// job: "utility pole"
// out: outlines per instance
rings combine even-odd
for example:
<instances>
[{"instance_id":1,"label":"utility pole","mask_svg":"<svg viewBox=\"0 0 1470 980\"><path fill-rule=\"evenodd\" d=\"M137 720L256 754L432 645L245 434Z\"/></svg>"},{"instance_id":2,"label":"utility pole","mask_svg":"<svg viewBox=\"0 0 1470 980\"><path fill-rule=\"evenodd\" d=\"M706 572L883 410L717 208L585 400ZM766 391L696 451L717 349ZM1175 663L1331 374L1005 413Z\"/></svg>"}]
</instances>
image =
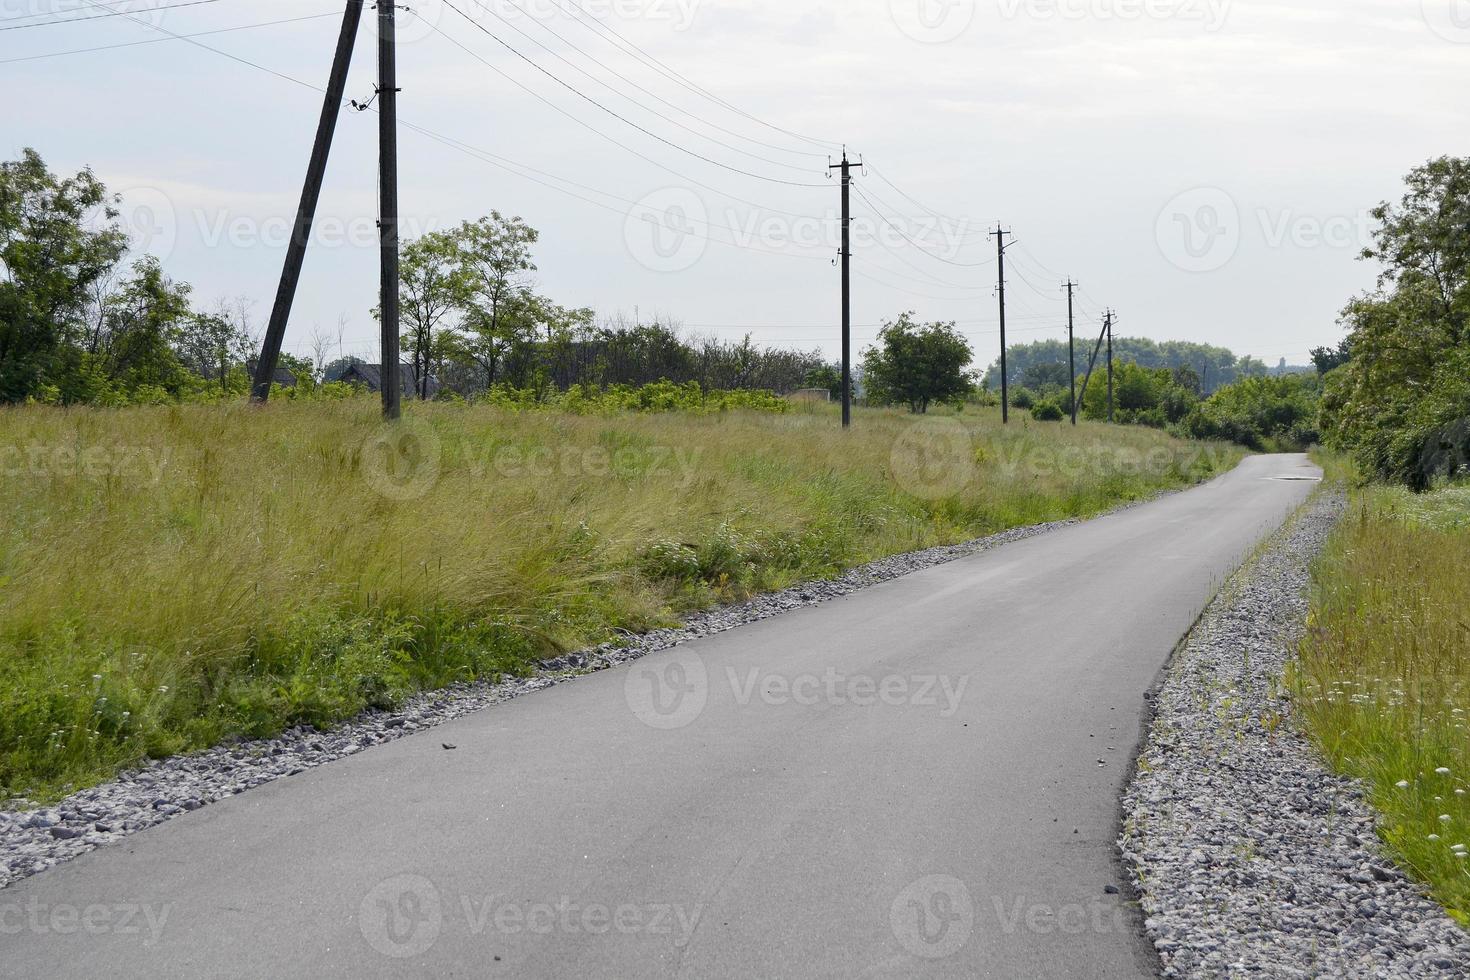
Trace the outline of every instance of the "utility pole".
<instances>
[{"instance_id":1,"label":"utility pole","mask_svg":"<svg viewBox=\"0 0 1470 980\"><path fill-rule=\"evenodd\" d=\"M1005 237L1011 233L998 223L996 230L987 237L995 237L997 241L999 315L1000 335L1000 364L1002 407L1002 424L1008 424L1008 391L1006 323L1005 280L1004 267Z\"/></svg>"},{"instance_id":2,"label":"utility pole","mask_svg":"<svg viewBox=\"0 0 1470 980\"><path fill-rule=\"evenodd\" d=\"M1114 421L1114 383L1112 330L1113 318L1113 312L1108 310L1106 316L1105 327L1107 342L1108 403L1108 413L1107 417L1110 424Z\"/></svg>"},{"instance_id":3,"label":"utility pole","mask_svg":"<svg viewBox=\"0 0 1470 980\"><path fill-rule=\"evenodd\" d=\"M268 399L302 267L346 85L347 77L362 14L363 0L347 0L339 37L305 181L275 300L252 381L251 401L264 404Z\"/></svg>"},{"instance_id":4,"label":"utility pole","mask_svg":"<svg viewBox=\"0 0 1470 980\"><path fill-rule=\"evenodd\" d=\"M381 260L381 296L380 300L382 361L380 378L384 419L392 421L399 418L401 413L401 392L399 341L399 285L396 98L396 32L394 0L378 0L379 45L380 201L379 231Z\"/></svg>"},{"instance_id":5,"label":"utility pole","mask_svg":"<svg viewBox=\"0 0 1470 980\"><path fill-rule=\"evenodd\" d=\"M842 427L847 430L851 424L852 387L851 370L851 327L850 262L851 254L850 231L850 207L851 165L844 146L841 164L828 166L829 173L834 169L841 169L841 243L840 248L841 270L841 352ZM863 166L860 159L857 166Z\"/></svg>"},{"instance_id":6,"label":"utility pole","mask_svg":"<svg viewBox=\"0 0 1470 980\"><path fill-rule=\"evenodd\" d=\"M1074 290L1078 284L1069 279L1065 285L1068 297L1069 374L1069 381L1071 393L1071 419L1073 426L1077 426L1077 416L1078 412L1075 376L1074 304Z\"/></svg>"}]
</instances>

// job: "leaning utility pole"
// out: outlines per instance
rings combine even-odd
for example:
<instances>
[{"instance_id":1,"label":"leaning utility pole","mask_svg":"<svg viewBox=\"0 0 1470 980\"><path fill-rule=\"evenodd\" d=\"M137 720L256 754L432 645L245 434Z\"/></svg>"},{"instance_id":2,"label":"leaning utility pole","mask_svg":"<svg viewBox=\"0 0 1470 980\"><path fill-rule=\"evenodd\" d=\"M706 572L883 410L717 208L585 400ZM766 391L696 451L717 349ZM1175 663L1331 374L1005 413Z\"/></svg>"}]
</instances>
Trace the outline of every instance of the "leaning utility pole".
<instances>
[{"instance_id":1,"label":"leaning utility pole","mask_svg":"<svg viewBox=\"0 0 1470 980\"><path fill-rule=\"evenodd\" d=\"M1105 327L1107 342L1108 401L1108 412L1107 416L1109 424L1114 421L1114 383L1112 330L1113 318L1113 312L1109 309L1106 314Z\"/></svg>"},{"instance_id":2,"label":"leaning utility pole","mask_svg":"<svg viewBox=\"0 0 1470 980\"><path fill-rule=\"evenodd\" d=\"M998 222L997 229L987 237L995 237L997 241L999 315L1000 335L1000 361L1002 412L1002 423L1008 423L1008 384L1006 340L1006 317L1004 255L1006 247L1004 237L1012 233L1002 228Z\"/></svg>"},{"instance_id":3,"label":"leaning utility pole","mask_svg":"<svg viewBox=\"0 0 1470 980\"><path fill-rule=\"evenodd\" d=\"M1065 285L1068 297L1069 372L1069 379L1071 394L1071 423L1076 427L1078 410L1075 377L1075 354L1073 301L1074 289L1078 284L1069 279Z\"/></svg>"},{"instance_id":4,"label":"leaning utility pole","mask_svg":"<svg viewBox=\"0 0 1470 980\"><path fill-rule=\"evenodd\" d=\"M395 6L393 0L378 0L379 43L380 201L379 231L381 259L381 296L380 300L382 361L380 378L384 419L391 420L399 418L401 411L401 392L399 341L399 284L396 97L396 39Z\"/></svg>"},{"instance_id":5,"label":"leaning utility pole","mask_svg":"<svg viewBox=\"0 0 1470 980\"><path fill-rule=\"evenodd\" d=\"M842 161L837 165L828 164L828 172L839 168L841 172L841 243L840 247L841 269L841 357L842 425L845 430L851 426L852 387L851 370L851 331L850 260L851 256L850 237L850 207L851 165L844 146ZM857 165L862 166L861 159Z\"/></svg>"},{"instance_id":6,"label":"leaning utility pole","mask_svg":"<svg viewBox=\"0 0 1470 980\"><path fill-rule=\"evenodd\" d=\"M362 14L363 0L347 0L341 29L306 178L273 307L252 381L251 401L262 404L268 400L317 207L336 124L343 100L348 71Z\"/></svg>"}]
</instances>

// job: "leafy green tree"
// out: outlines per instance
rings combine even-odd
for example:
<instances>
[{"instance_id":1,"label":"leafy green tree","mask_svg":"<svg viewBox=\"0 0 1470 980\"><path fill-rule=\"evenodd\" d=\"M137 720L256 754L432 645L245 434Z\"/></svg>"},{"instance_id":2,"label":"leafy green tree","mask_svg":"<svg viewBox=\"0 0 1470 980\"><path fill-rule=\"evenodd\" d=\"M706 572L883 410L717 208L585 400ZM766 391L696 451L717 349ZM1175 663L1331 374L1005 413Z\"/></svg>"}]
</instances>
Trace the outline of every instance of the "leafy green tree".
<instances>
[{"instance_id":1,"label":"leafy green tree","mask_svg":"<svg viewBox=\"0 0 1470 980\"><path fill-rule=\"evenodd\" d=\"M932 402L961 399L972 390L973 384L965 371L973 355L969 344L952 323L916 324L912 312L905 312L895 321L886 322L879 334L877 345L864 353L864 380L869 400L879 404L906 404L913 413L925 413Z\"/></svg>"},{"instance_id":2,"label":"leafy green tree","mask_svg":"<svg viewBox=\"0 0 1470 980\"><path fill-rule=\"evenodd\" d=\"M1319 375L1325 375L1351 360L1351 341L1345 338L1334 347L1323 346L1312 349L1310 353L1314 365Z\"/></svg>"},{"instance_id":3,"label":"leafy green tree","mask_svg":"<svg viewBox=\"0 0 1470 980\"><path fill-rule=\"evenodd\" d=\"M202 378L211 379L217 382L222 393L230 391L231 375L234 366L242 363L254 353L254 341L223 313L206 314L195 312L184 318L175 334L174 350L185 367Z\"/></svg>"},{"instance_id":4,"label":"leafy green tree","mask_svg":"<svg viewBox=\"0 0 1470 980\"><path fill-rule=\"evenodd\" d=\"M834 399L840 399L842 394L842 381L840 368L834 365L823 364L808 370L803 379L803 386L812 389L826 389Z\"/></svg>"},{"instance_id":5,"label":"leafy green tree","mask_svg":"<svg viewBox=\"0 0 1470 980\"><path fill-rule=\"evenodd\" d=\"M1407 191L1398 204L1384 203L1372 212L1380 224L1364 257L1384 263L1376 292L1352 300L1342 315L1350 335L1339 350L1349 358L1329 371L1321 404L1321 425L1328 444L1351 452L1363 471L1425 490L1439 477L1458 475L1470 460L1470 400L1470 340L1466 330L1470 306L1470 160L1444 157L1413 170L1406 179Z\"/></svg>"},{"instance_id":6,"label":"leafy green tree","mask_svg":"<svg viewBox=\"0 0 1470 980\"><path fill-rule=\"evenodd\" d=\"M190 286L168 279L156 257L145 256L137 260L118 291L107 299L102 319L103 325L94 354L112 386L124 391L146 386L162 388L175 396L185 387L187 372L173 349L186 324L194 315L189 305Z\"/></svg>"},{"instance_id":7,"label":"leafy green tree","mask_svg":"<svg viewBox=\"0 0 1470 980\"><path fill-rule=\"evenodd\" d=\"M25 149L21 160L0 163L0 320L0 402L18 402L61 380L61 374L81 368L77 342L85 329L82 319L93 288L110 272L127 250L126 236L114 223L118 213L100 181L87 170L65 179L53 176L35 150Z\"/></svg>"},{"instance_id":8,"label":"leafy green tree","mask_svg":"<svg viewBox=\"0 0 1470 980\"><path fill-rule=\"evenodd\" d=\"M400 271L400 305L406 330L401 337L401 348L410 355L421 399L428 399L431 371L437 356L445 352L444 344L437 345L439 330L468 306L473 291L470 271L461 261L461 239L453 233L433 232L407 243L402 249Z\"/></svg>"},{"instance_id":9,"label":"leafy green tree","mask_svg":"<svg viewBox=\"0 0 1470 980\"><path fill-rule=\"evenodd\" d=\"M513 350L534 337L535 313L528 275L535 270L530 251L540 234L518 218L506 218L497 211L477 222L465 222L455 232L455 262L465 278L468 296L462 321L468 336L461 347L483 371L487 386L494 384Z\"/></svg>"}]
</instances>

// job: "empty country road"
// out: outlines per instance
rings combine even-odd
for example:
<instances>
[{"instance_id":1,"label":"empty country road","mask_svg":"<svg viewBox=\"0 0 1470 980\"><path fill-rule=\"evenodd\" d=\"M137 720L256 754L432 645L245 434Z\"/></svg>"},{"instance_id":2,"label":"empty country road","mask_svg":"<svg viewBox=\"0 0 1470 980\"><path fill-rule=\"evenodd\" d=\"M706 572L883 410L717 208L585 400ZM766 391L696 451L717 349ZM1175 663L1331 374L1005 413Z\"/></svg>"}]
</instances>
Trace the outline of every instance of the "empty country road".
<instances>
[{"instance_id":1,"label":"empty country road","mask_svg":"<svg viewBox=\"0 0 1470 980\"><path fill-rule=\"evenodd\" d=\"M1308 496L1320 474L1303 455L1255 456L1212 483L681 646L536 693L192 812L0 892L0 975L7 977L880 977L1109 978L1154 976L1155 967L1115 859L1119 800L1145 720L1145 693L1224 578Z\"/></svg>"}]
</instances>

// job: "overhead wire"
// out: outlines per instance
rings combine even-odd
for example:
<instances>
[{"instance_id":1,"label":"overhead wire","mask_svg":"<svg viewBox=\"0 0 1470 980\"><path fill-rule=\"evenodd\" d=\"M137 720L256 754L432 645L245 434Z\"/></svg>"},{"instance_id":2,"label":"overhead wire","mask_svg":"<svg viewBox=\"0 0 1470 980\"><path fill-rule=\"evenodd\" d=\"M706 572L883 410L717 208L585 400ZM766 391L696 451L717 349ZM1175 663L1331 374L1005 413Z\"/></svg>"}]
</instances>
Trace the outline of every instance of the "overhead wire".
<instances>
[{"instance_id":1,"label":"overhead wire","mask_svg":"<svg viewBox=\"0 0 1470 980\"><path fill-rule=\"evenodd\" d=\"M756 139L723 127L661 96L598 59L541 20L535 17L517 0L506 0L513 6L533 19L541 29L560 40L570 48L610 74L644 94L666 106L725 134L754 144L788 154L830 160L830 154L794 149ZM605 87L611 88L607 83L591 75L539 42L534 43ZM475 4L530 39L526 34L504 17L492 10L488 10L483 0L472 0ZM777 166L793 166L792 164L775 161L721 143L729 148ZM702 138L711 138L690 129ZM686 129L683 124L667 120Z\"/></svg>"},{"instance_id":2,"label":"overhead wire","mask_svg":"<svg viewBox=\"0 0 1470 980\"><path fill-rule=\"evenodd\" d=\"M91 21L118 16L124 16L129 12L110 10L107 12L90 14L78 17L72 17L8 26L0 26L0 31L9 31L63 24ZM182 1L149 7L146 12L150 13L216 3L221 0L180 0ZM15 20L44 15L62 13L61 11L45 11L37 13L26 14L0 19L0 24Z\"/></svg>"},{"instance_id":3,"label":"overhead wire","mask_svg":"<svg viewBox=\"0 0 1470 980\"><path fill-rule=\"evenodd\" d=\"M583 92L519 51L480 22L471 17L450 0L440 0L444 5L509 52L558 85L607 114L649 137L678 151L715 166L740 175L781 185L801 187L827 187L826 183L800 182L757 173L727 164L661 136Z\"/></svg>"},{"instance_id":4,"label":"overhead wire","mask_svg":"<svg viewBox=\"0 0 1470 980\"><path fill-rule=\"evenodd\" d=\"M180 40L295 23L331 17L340 17L341 10L332 10L322 13L215 29L188 34L175 35L75 49L9 58L0 60L0 64L19 63L65 56L93 53L137 46L161 43L173 40Z\"/></svg>"},{"instance_id":5,"label":"overhead wire","mask_svg":"<svg viewBox=\"0 0 1470 980\"><path fill-rule=\"evenodd\" d=\"M603 132L545 97L524 83L505 72L481 55L444 31L434 24L423 21L432 31L526 93L573 122L636 157L692 185L757 209L806 220L818 220L809 215L766 206L712 186L671 167Z\"/></svg>"},{"instance_id":6,"label":"overhead wire","mask_svg":"<svg viewBox=\"0 0 1470 980\"><path fill-rule=\"evenodd\" d=\"M822 146L831 151L845 145L840 141L820 139L782 128L741 109L722 97L716 95L671 68L636 44L602 22L574 0L565 0L570 12L562 5L564 0L555 0L558 10L564 14L571 13L575 22L596 33L605 40L677 84L725 109L776 132L818 146Z\"/></svg>"}]
</instances>

